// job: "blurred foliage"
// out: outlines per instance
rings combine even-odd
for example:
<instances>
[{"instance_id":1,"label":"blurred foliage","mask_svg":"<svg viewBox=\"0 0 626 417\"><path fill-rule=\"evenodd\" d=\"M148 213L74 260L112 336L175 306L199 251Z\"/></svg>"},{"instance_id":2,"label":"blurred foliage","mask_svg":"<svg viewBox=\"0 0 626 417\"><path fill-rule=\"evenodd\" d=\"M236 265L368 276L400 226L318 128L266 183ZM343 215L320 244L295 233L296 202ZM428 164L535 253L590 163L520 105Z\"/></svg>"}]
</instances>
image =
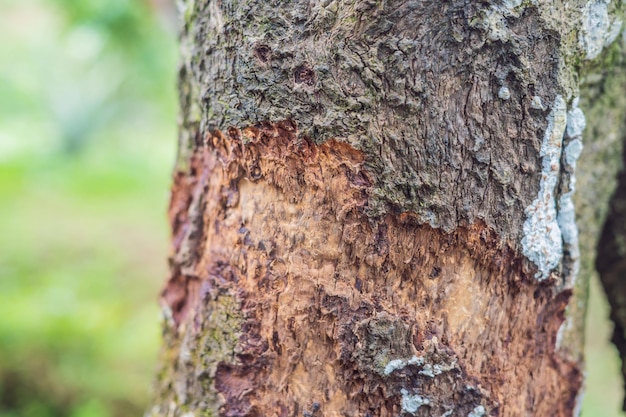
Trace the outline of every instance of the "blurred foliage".
<instances>
[{"instance_id":1,"label":"blurred foliage","mask_svg":"<svg viewBox=\"0 0 626 417\"><path fill-rule=\"evenodd\" d=\"M173 165L176 141L175 121L177 103L175 89L176 42L171 4L164 0L0 0L0 163L0 417L121 417L141 415L148 401L159 342L158 291L166 275L168 230L165 219L170 171ZM583 408L583 417L618 417L622 393L616 353L606 342L611 331L605 302L594 281L588 330L588 387Z\"/></svg>"},{"instance_id":2,"label":"blurred foliage","mask_svg":"<svg viewBox=\"0 0 626 417\"><path fill-rule=\"evenodd\" d=\"M165 278L168 234L165 216L170 173L174 159L176 139L176 35L170 27L172 11L168 4L134 0L0 0L0 156L0 416L59 416L88 417L141 415L148 401L159 341L158 291Z\"/></svg>"},{"instance_id":3,"label":"blurred foliage","mask_svg":"<svg viewBox=\"0 0 626 417\"><path fill-rule=\"evenodd\" d=\"M582 417L622 417L626 415L621 409L624 396L623 384L620 370L622 365L616 347L609 343L614 328L608 318L610 312L607 300L597 276L593 276L591 282L586 331L586 356L587 366L585 383L586 387L582 407Z\"/></svg>"}]
</instances>

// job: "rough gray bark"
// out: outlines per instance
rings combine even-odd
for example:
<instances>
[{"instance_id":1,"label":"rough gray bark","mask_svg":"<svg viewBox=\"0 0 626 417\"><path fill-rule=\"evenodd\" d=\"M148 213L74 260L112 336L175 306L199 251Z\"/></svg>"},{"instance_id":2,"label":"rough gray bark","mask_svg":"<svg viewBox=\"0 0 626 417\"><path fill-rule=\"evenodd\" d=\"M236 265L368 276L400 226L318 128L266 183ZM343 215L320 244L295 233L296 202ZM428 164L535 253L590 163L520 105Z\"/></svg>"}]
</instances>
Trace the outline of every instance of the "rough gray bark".
<instances>
[{"instance_id":1,"label":"rough gray bark","mask_svg":"<svg viewBox=\"0 0 626 417\"><path fill-rule=\"evenodd\" d=\"M524 1L264 1L198 0L183 3L180 151L170 210L173 233L172 275L162 298L167 319L159 392L151 415L329 415L562 416L575 414L582 381L582 340L586 290L599 228L619 162L604 165L608 181L590 167L620 143L602 137L603 130L622 122L625 104L601 105L611 92L594 91L603 76L579 89L579 82L598 68L619 66L621 53L613 41L621 29L621 3ZM585 120L582 108L593 113L590 138L577 169ZM573 193L594 196L594 208ZM579 236L574 212L586 220Z\"/></svg>"}]
</instances>

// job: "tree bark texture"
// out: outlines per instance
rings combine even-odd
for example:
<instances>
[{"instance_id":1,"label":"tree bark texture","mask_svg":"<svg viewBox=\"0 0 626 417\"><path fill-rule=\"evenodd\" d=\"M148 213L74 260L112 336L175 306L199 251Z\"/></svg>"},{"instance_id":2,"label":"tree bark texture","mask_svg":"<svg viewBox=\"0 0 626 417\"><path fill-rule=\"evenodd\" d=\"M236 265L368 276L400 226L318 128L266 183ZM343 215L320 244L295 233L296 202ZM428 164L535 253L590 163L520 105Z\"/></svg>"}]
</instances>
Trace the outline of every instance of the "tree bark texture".
<instances>
[{"instance_id":1,"label":"tree bark texture","mask_svg":"<svg viewBox=\"0 0 626 417\"><path fill-rule=\"evenodd\" d=\"M163 293L165 343L152 416L570 416L577 412L582 384L582 340L587 280L593 270L595 244L620 164L621 137L606 135L608 126L622 126L625 106L608 86L623 86L618 70L608 75L603 69L621 66L621 5L602 0L559 2L544 1L304 0L287 1L189 0L181 3L181 121L179 151L169 213L173 234L171 276ZM582 109L595 116L585 131L593 133L581 151L586 119ZM576 215L586 222L579 232Z\"/></svg>"}]
</instances>

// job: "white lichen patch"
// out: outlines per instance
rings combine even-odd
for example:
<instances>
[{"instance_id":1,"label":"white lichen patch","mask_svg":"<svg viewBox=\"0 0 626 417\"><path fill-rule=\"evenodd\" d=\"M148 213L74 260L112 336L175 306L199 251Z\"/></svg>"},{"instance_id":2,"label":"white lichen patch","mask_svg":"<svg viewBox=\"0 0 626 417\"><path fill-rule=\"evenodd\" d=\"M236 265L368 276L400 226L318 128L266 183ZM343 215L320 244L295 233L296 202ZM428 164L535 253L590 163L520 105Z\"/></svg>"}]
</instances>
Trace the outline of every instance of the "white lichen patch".
<instances>
[{"instance_id":1,"label":"white lichen patch","mask_svg":"<svg viewBox=\"0 0 626 417\"><path fill-rule=\"evenodd\" d=\"M413 366L421 368L418 373L427 377L433 378L445 372L451 371L457 367L457 358L451 355L445 353L439 350L437 337L433 337L432 339L424 343L425 355L418 356L414 355L409 358L400 358L391 360L384 366L383 373L388 376L394 372L409 366Z\"/></svg>"},{"instance_id":2,"label":"white lichen patch","mask_svg":"<svg viewBox=\"0 0 626 417\"><path fill-rule=\"evenodd\" d=\"M560 197L559 202L560 206L558 216L558 223L560 228L564 243L577 246L578 240L578 230L575 221L575 211L572 199L573 190Z\"/></svg>"},{"instance_id":3,"label":"white lichen patch","mask_svg":"<svg viewBox=\"0 0 626 417\"><path fill-rule=\"evenodd\" d=\"M488 29L488 38L492 41L501 41L503 42L509 39L510 32L506 24L506 20L502 13L494 12L488 14L486 18L486 25Z\"/></svg>"},{"instance_id":4,"label":"white lichen patch","mask_svg":"<svg viewBox=\"0 0 626 417\"><path fill-rule=\"evenodd\" d=\"M430 401L428 399L416 394L411 394L405 389L401 389L402 398L401 403L402 411L412 414L415 414L421 406L430 404Z\"/></svg>"},{"instance_id":5,"label":"white lichen patch","mask_svg":"<svg viewBox=\"0 0 626 417\"><path fill-rule=\"evenodd\" d=\"M575 169L577 160L581 155L583 147L582 140L577 138L569 142L565 148L564 153L564 158L565 162L571 170L572 173L570 177L569 190L560 197L559 202L559 209L557 221L561 230L563 241L568 247L571 256L577 262L578 254L578 229L575 222L575 207L572 199L575 189L575 185L576 181L573 173ZM578 272L576 267L574 273Z\"/></svg>"},{"instance_id":6,"label":"white lichen patch","mask_svg":"<svg viewBox=\"0 0 626 417\"><path fill-rule=\"evenodd\" d=\"M432 378L436 376L449 371L456 367L456 361L455 359L452 363L433 364L429 364L431 363L424 364L422 370L418 373Z\"/></svg>"},{"instance_id":7,"label":"white lichen patch","mask_svg":"<svg viewBox=\"0 0 626 417\"><path fill-rule=\"evenodd\" d=\"M530 106L534 109L540 110L544 110L544 107L541 98L538 96L533 96L531 100Z\"/></svg>"},{"instance_id":8,"label":"white lichen patch","mask_svg":"<svg viewBox=\"0 0 626 417\"><path fill-rule=\"evenodd\" d=\"M586 125L585 115L578 106L578 97L573 102L573 108L568 112L567 123L567 135L570 139L563 151L564 155L564 160L567 170L570 174L568 187L559 199L559 209L557 221L561 230L563 241L572 261L571 270L569 275L566 279L568 285L573 284L579 269L579 253L578 230L576 223L575 208L573 200L573 195L575 191L576 180L575 175L576 163L583 150L582 133Z\"/></svg>"},{"instance_id":9,"label":"white lichen patch","mask_svg":"<svg viewBox=\"0 0 626 417\"><path fill-rule=\"evenodd\" d=\"M426 364L422 370L420 370L419 374L427 376L431 378L433 378L437 375L441 373L442 372L436 373L435 372L434 367L430 364Z\"/></svg>"},{"instance_id":10,"label":"white lichen patch","mask_svg":"<svg viewBox=\"0 0 626 417\"><path fill-rule=\"evenodd\" d=\"M405 368L406 366L415 365L419 366L424 364L424 357L419 357L415 355L409 359L396 359L389 361L385 367L384 372L385 375L389 375L395 371Z\"/></svg>"},{"instance_id":11,"label":"white lichen patch","mask_svg":"<svg viewBox=\"0 0 626 417\"><path fill-rule=\"evenodd\" d=\"M586 120L583 112L578 106L578 97L573 102L573 108L568 112L567 119L567 133L568 137L573 138L577 137L582 135L582 132L586 126Z\"/></svg>"},{"instance_id":12,"label":"white lichen patch","mask_svg":"<svg viewBox=\"0 0 626 417\"><path fill-rule=\"evenodd\" d=\"M576 163L583 149L583 142L578 137L569 142L565 148L565 161L571 173L569 181L569 190L563 194L559 200L559 210L558 221L563 241L571 259L571 267L569 273L565 278L567 286L572 286L580 268L580 250L578 244L578 228L576 225L576 214L573 197L576 190L576 177L573 175L576 168Z\"/></svg>"},{"instance_id":13,"label":"white lichen patch","mask_svg":"<svg viewBox=\"0 0 626 417\"><path fill-rule=\"evenodd\" d=\"M566 164L571 166L574 170L576 166L576 162L581 154L583 149L583 145L582 140L578 139L574 139L566 146L564 151L565 159Z\"/></svg>"},{"instance_id":14,"label":"white lichen patch","mask_svg":"<svg viewBox=\"0 0 626 417\"><path fill-rule=\"evenodd\" d=\"M561 96L557 96L548 118L548 126L545 132L540 152L542 159L542 167L539 193L537 197L525 210L527 218L523 226L523 232L522 247L524 255L538 267L538 271L534 277L540 281L548 278L552 270L558 266L562 258L563 253L562 236L557 220L555 192L559 177L562 141L566 129L567 115L566 103Z\"/></svg>"},{"instance_id":15,"label":"white lichen patch","mask_svg":"<svg viewBox=\"0 0 626 417\"><path fill-rule=\"evenodd\" d=\"M511 96L510 91L506 86L502 86L499 90L498 95L499 98L503 100L509 100Z\"/></svg>"},{"instance_id":16,"label":"white lichen patch","mask_svg":"<svg viewBox=\"0 0 626 417\"><path fill-rule=\"evenodd\" d=\"M563 193L559 200L558 224L561 230L564 246L569 256L568 262L564 271L564 283L566 288L572 288L574 284L580 268L580 256L578 230L576 223L575 208L573 197L575 190L576 180L575 175L576 163L583 150L582 133L586 124L585 117L582 110L578 108L578 99L573 100L573 108L568 112L567 133L569 140L563 151L563 158L566 168L565 172L569 174L569 178L565 177ZM566 336L576 328L575 316L568 314L559 329L556 339L556 346L559 350Z\"/></svg>"},{"instance_id":17,"label":"white lichen patch","mask_svg":"<svg viewBox=\"0 0 626 417\"><path fill-rule=\"evenodd\" d=\"M579 45L585 54L585 58L589 60L596 58L601 52L603 48L613 42L619 34L622 26L622 21L618 19L611 21L608 9L611 0L591 0L583 7L582 24L579 36Z\"/></svg>"},{"instance_id":18,"label":"white lichen patch","mask_svg":"<svg viewBox=\"0 0 626 417\"><path fill-rule=\"evenodd\" d=\"M407 366L407 361L403 359L394 359L396 360L392 360L385 366L384 373L385 375L389 375L395 371L398 370L402 369Z\"/></svg>"},{"instance_id":19,"label":"white lichen patch","mask_svg":"<svg viewBox=\"0 0 626 417\"><path fill-rule=\"evenodd\" d=\"M479 405L473 409L468 415L467 417L481 417L485 416L486 412L486 411L484 407L485 406Z\"/></svg>"}]
</instances>

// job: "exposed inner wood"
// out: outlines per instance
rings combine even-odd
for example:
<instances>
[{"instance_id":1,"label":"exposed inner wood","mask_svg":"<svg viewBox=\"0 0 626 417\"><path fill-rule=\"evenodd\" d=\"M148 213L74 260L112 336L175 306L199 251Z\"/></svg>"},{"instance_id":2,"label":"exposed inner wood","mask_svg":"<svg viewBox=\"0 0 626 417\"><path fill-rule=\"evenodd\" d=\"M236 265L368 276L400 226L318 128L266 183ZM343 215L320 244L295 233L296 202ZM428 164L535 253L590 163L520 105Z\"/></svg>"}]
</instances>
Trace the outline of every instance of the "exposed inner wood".
<instances>
[{"instance_id":1,"label":"exposed inner wood","mask_svg":"<svg viewBox=\"0 0 626 417\"><path fill-rule=\"evenodd\" d=\"M402 414L424 416L479 416L572 416L582 378L579 367L555 353L557 335L570 294L537 282L522 267L522 259L483 224L476 223L449 233L420 224L410 212L371 219L365 214L373 187L361 153L347 145L331 140L319 145L297 134L296 125L289 121L207 134L204 145L193 154L190 172L176 175L170 213L174 234L171 278L162 296L172 316L166 332L167 354L159 385L162 408L174 401L181 416L184 410L223 416L396 416Z\"/></svg>"}]
</instances>

